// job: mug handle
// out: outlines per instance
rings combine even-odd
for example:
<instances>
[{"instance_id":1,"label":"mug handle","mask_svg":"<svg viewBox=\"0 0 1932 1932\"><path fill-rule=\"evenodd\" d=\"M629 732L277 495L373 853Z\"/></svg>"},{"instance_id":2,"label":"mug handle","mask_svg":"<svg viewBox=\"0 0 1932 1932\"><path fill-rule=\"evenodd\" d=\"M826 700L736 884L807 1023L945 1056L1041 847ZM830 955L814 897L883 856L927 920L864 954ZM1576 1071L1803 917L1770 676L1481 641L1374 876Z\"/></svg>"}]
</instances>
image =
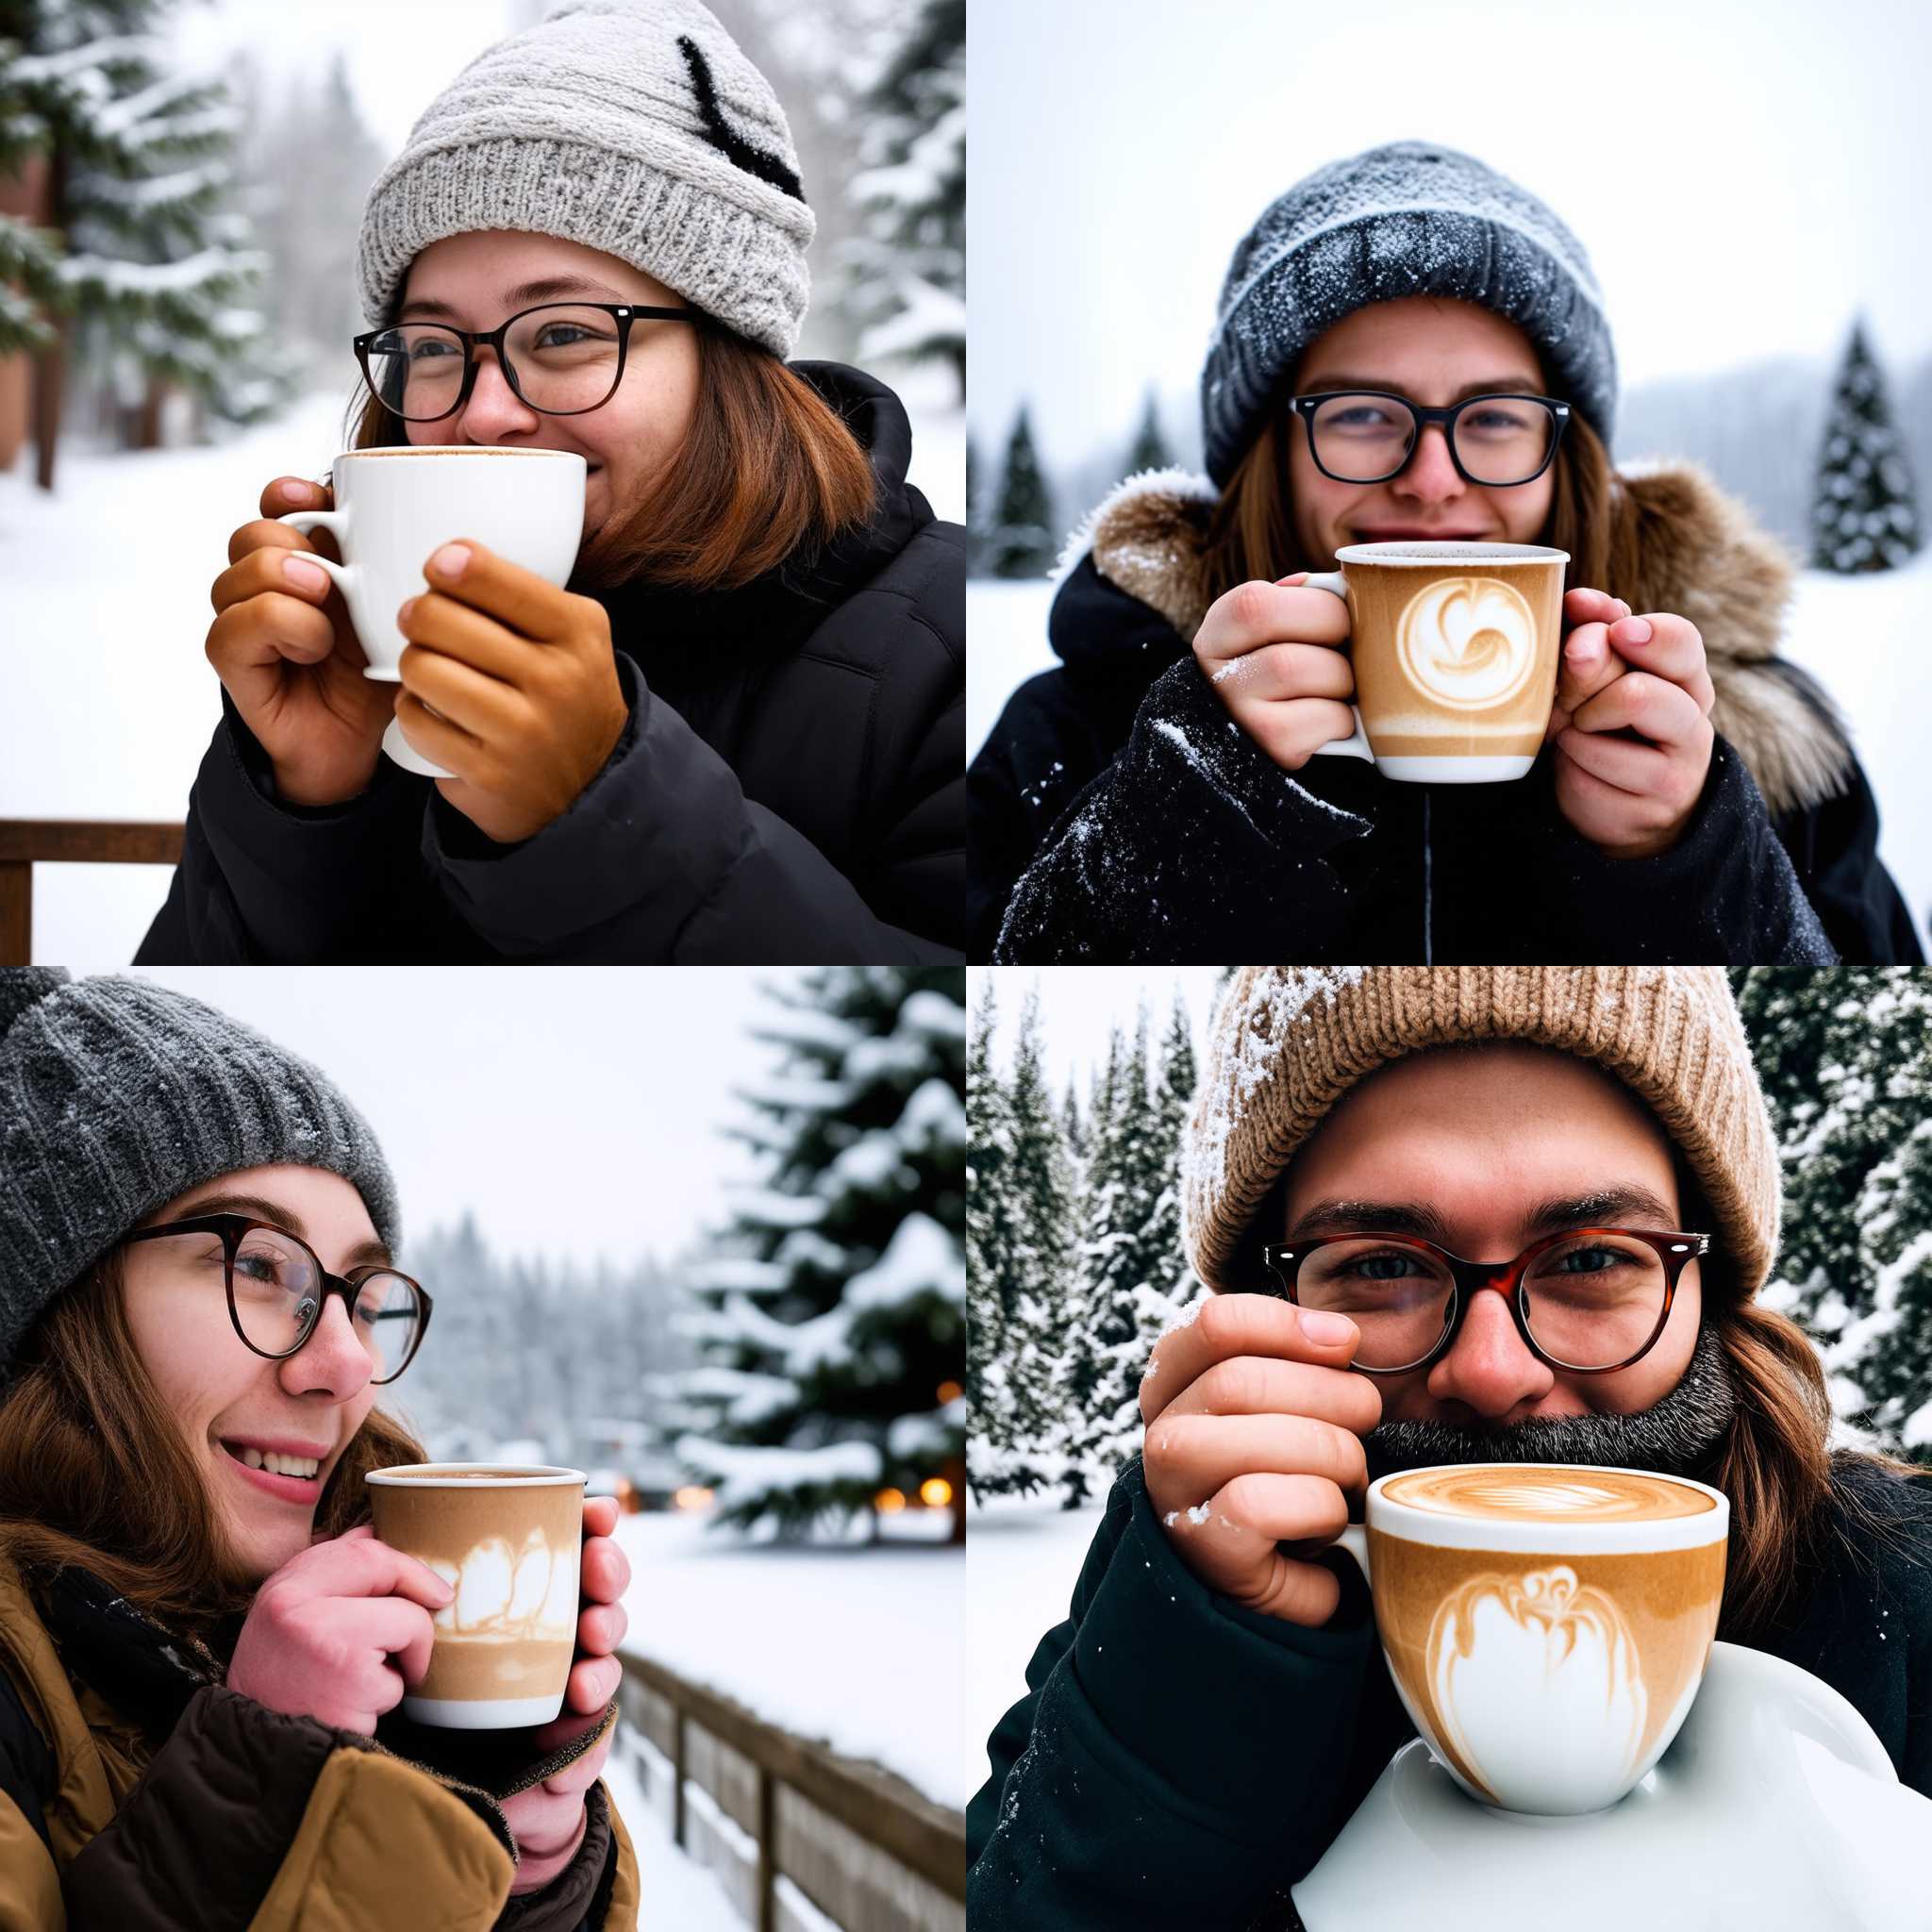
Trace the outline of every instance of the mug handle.
<instances>
[{"instance_id":1,"label":"mug handle","mask_svg":"<svg viewBox=\"0 0 1932 1932\"><path fill-rule=\"evenodd\" d=\"M1366 1583L1371 1580L1370 1563L1365 1524L1350 1524L1338 1534L1330 1546L1345 1549L1354 1558Z\"/></svg>"},{"instance_id":2,"label":"mug handle","mask_svg":"<svg viewBox=\"0 0 1932 1932\"><path fill-rule=\"evenodd\" d=\"M306 535L317 527L326 529L334 536L340 549L348 526L347 510L300 510L281 515L275 519ZM346 597L350 591L352 567L336 561L319 553L312 553L307 557L327 575Z\"/></svg>"},{"instance_id":3,"label":"mug handle","mask_svg":"<svg viewBox=\"0 0 1932 1932\"><path fill-rule=\"evenodd\" d=\"M1334 755L1358 757L1373 763L1374 758L1366 738L1358 708L1351 703L1349 707L1355 720L1354 733L1348 738L1323 743L1314 748L1315 755ZM1345 601L1344 577L1342 573L1309 573L1303 587L1321 590ZM1362 1560L1366 1575L1366 1557Z\"/></svg>"}]
</instances>

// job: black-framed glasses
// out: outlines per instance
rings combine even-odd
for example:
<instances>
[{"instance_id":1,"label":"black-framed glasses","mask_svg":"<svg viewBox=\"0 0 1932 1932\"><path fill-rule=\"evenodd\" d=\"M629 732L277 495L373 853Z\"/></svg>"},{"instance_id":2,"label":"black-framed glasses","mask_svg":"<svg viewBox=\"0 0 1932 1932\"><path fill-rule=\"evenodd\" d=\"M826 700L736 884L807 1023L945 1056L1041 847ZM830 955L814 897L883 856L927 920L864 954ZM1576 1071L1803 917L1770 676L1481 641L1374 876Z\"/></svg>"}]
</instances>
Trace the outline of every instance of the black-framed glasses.
<instances>
[{"instance_id":1,"label":"black-framed glasses","mask_svg":"<svg viewBox=\"0 0 1932 1932\"><path fill-rule=\"evenodd\" d=\"M1649 1351L1667 1324L1678 1279L1686 1263L1711 1251L1709 1236L1692 1232L1587 1227L1550 1235L1507 1262L1469 1262L1419 1237L1361 1231L1263 1247L1262 1258L1296 1307L1341 1313L1357 1324L1361 1338L1351 1365L1370 1374L1400 1374L1428 1366L1449 1348L1478 1291L1491 1288L1505 1296L1525 1345L1545 1364L1567 1373L1606 1374L1629 1366Z\"/></svg>"},{"instance_id":2,"label":"black-framed glasses","mask_svg":"<svg viewBox=\"0 0 1932 1932\"><path fill-rule=\"evenodd\" d=\"M1536 480L1554 459L1570 418L1570 406L1553 398L1515 393L1479 394L1444 408L1424 407L1390 391L1350 391L1291 397L1288 406L1306 424L1311 458L1322 475L1343 483L1373 483L1390 479L1405 468L1425 425L1442 425L1454 465L1465 481L1483 487L1510 487Z\"/></svg>"},{"instance_id":3,"label":"black-framed glasses","mask_svg":"<svg viewBox=\"0 0 1932 1932\"><path fill-rule=\"evenodd\" d=\"M370 391L391 413L407 422L433 422L461 411L474 390L478 346L493 349L511 391L530 408L552 416L586 413L607 403L622 380L632 329L639 320L680 322L704 328L709 318L698 308L594 303L544 304L515 313L491 332L470 332L441 323L408 322L357 336L352 343Z\"/></svg>"},{"instance_id":4,"label":"black-framed glasses","mask_svg":"<svg viewBox=\"0 0 1932 1932\"><path fill-rule=\"evenodd\" d=\"M431 1299L415 1280L381 1264L354 1269L348 1277L330 1274L306 1242L281 1227L240 1214L224 1212L190 1217L129 1233L127 1241L201 1234L219 1239L225 1287L231 1321L240 1339L256 1354L278 1360L297 1353L311 1336L331 1293L341 1295L352 1326L375 1368L373 1384L393 1382L408 1366L427 1329Z\"/></svg>"}]
</instances>

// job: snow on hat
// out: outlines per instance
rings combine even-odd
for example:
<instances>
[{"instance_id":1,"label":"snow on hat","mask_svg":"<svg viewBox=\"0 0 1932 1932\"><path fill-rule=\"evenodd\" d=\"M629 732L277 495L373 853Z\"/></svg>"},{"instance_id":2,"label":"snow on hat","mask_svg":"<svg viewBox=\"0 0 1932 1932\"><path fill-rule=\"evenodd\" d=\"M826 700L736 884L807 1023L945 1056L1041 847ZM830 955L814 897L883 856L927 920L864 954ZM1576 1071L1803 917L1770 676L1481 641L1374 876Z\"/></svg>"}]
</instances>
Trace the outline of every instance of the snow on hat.
<instances>
[{"instance_id":1,"label":"snow on hat","mask_svg":"<svg viewBox=\"0 0 1932 1932\"><path fill-rule=\"evenodd\" d=\"M18 1347L47 1305L151 1211L207 1180L247 1168L288 1162L334 1172L358 1189L379 1236L394 1250L401 1237L393 1179L371 1127L322 1072L245 1025L199 1001L148 981L116 976L74 980L64 968L0 971L0 1391L5 1391Z\"/></svg>"},{"instance_id":2,"label":"snow on hat","mask_svg":"<svg viewBox=\"0 0 1932 1932\"><path fill-rule=\"evenodd\" d=\"M457 234L499 229L547 234L613 255L663 283L723 324L785 358L794 350L810 291L805 252L815 231L785 115L769 83L699 0L562 0L541 24L499 42L471 62L417 120L403 153L378 177L365 206L358 245L362 307L371 328L382 326L412 259L430 243Z\"/></svg>"},{"instance_id":3,"label":"snow on hat","mask_svg":"<svg viewBox=\"0 0 1932 1932\"><path fill-rule=\"evenodd\" d=\"M1607 445L1612 433L1617 390L1615 358L1602 296L1582 244L1541 201L1470 156L1429 142L1400 141L1325 165L1272 203L1237 247L1220 294L1217 326L1201 380L1207 466L1216 483L1225 484L1256 433L1275 390L1308 345L1353 311L1374 303L1420 294L1457 298L1486 307L1520 326L1540 352L1558 389Z\"/></svg>"},{"instance_id":4,"label":"snow on hat","mask_svg":"<svg viewBox=\"0 0 1932 1932\"><path fill-rule=\"evenodd\" d=\"M1241 969L1216 1010L1207 1066L1183 1139L1183 1230L1190 1259L1200 1278L1218 1289L1249 1287L1237 1257L1250 1242L1253 1218L1291 1158L1344 1093L1379 1067L1418 1050L1464 1040L1512 1039L1551 1046L1593 1061L1642 1098L1686 1161L1715 1218L1724 1271L1741 1300L1754 1296L1768 1275L1778 1241L1781 1184L1774 1130L1729 982L1721 967L1248 967Z\"/></svg>"}]
</instances>

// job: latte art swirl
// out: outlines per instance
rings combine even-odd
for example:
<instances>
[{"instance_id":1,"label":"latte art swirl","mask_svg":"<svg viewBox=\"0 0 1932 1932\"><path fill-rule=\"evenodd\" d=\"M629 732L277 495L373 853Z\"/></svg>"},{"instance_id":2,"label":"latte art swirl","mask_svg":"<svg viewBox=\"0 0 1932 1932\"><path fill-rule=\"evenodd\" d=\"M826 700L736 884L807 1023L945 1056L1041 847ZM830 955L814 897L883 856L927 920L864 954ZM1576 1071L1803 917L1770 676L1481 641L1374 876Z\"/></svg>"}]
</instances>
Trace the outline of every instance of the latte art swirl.
<instances>
[{"instance_id":1,"label":"latte art swirl","mask_svg":"<svg viewBox=\"0 0 1932 1932\"><path fill-rule=\"evenodd\" d=\"M1387 1484L1384 1492L1391 1502L1438 1514L1489 1518L1522 1518L1549 1523L1646 1521L1705 1513L1714 1506L1701 1491L1662 1478L1648 1478L1619 1472L1472 1470L1451 1469L1410 1473Z\"/></svg>"},{"instance_id":2,"label":"latte art swirl","mask_svg":"<svg viewBox=\"0 0 1932 1932\"><path fill-rule=\"evenodd\" d=\"M1397 650L1406 675L1433 702L1457 709L1480 709L1505 704L1523 689L1535 669L1535 622L1527 601L1515 587L1498 578L1444 576L1427 584L1406 605L1397 625Z\"/></svg>"}]
</instances>

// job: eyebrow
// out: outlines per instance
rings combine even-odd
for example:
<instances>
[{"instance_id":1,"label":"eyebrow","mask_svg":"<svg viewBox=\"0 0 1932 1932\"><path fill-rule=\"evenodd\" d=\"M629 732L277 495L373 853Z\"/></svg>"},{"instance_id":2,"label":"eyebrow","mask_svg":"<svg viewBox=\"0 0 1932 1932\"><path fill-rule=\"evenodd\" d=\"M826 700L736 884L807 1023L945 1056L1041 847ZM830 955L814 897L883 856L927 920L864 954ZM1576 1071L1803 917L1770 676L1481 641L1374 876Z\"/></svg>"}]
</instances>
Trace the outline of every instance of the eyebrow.
<instances>
[{"instance_id":1,"label":"eyebrow","mask_svg":"<svg viewBox=\"0 0 1932 1932\"><path fill-rule=\"evenodd\" d=\"M567 294L593 294L623 303L631 303L637 299L591 278L573 275L529 281L508 290L503 299L515 308ZM419 297L407 302L398 312L398 319L417 314L454 318L460 312L457 307L438 299Z\"/></svg>"},{"instance_id":2,"label":"eyebrow","mask_svg":"<svg viewBox=\"0 0 1932 1932\"><path fill-rule=\"evenodd\" d=\"M1379 390L1407 396L1407 391L1386 378L1346 374L1323 375L1296 386L1304 393L1317 393L1331 390ZM1451 403L1482 393L1541 393L1535 379L1519 374L1488 378L1468 383L1452 392Z\"/></svg>"},{"instance_id":3,"label":"eyebrow","mask_svg":"<svg viewBox=\"0 0 1932 1932\"><path fill-rule=\"evenodd\" d=\"M171 1218L184 1218L218 1213L238 1213L268 1222L313 1246L312 1240L301 1217L286 1206L258 1195L231 1191L218 1191L185 1202ZM341 1264L344 1270L371 1263L384 1267L393 1267L393 1258L381 1240L370 1238L355 1245Z\"/></svg>"},{"instance_id":4,"label":"eyebrow","mask_svg":"<svg viewBox=\"0 0 1932 1932\"><path fill-rule=\"evenodd\" d=\"M1642 1186L1625 1185L1577 1195L1549 1197L1532 1208L1521 1223L1520 1231L1525 1241L1575 1226L1629 1224L1656 1231L1674 1231L1674 1213L1657 1194ZM1449 1230L1440 1212L1427 1202L1394 1202L1332 1198L1314 1203L1290 1225L1283 1241L1291 1242L1323 1232L1371 1230L1414 1235L1453 1250Z\"/></svg>"}]
</instances>

